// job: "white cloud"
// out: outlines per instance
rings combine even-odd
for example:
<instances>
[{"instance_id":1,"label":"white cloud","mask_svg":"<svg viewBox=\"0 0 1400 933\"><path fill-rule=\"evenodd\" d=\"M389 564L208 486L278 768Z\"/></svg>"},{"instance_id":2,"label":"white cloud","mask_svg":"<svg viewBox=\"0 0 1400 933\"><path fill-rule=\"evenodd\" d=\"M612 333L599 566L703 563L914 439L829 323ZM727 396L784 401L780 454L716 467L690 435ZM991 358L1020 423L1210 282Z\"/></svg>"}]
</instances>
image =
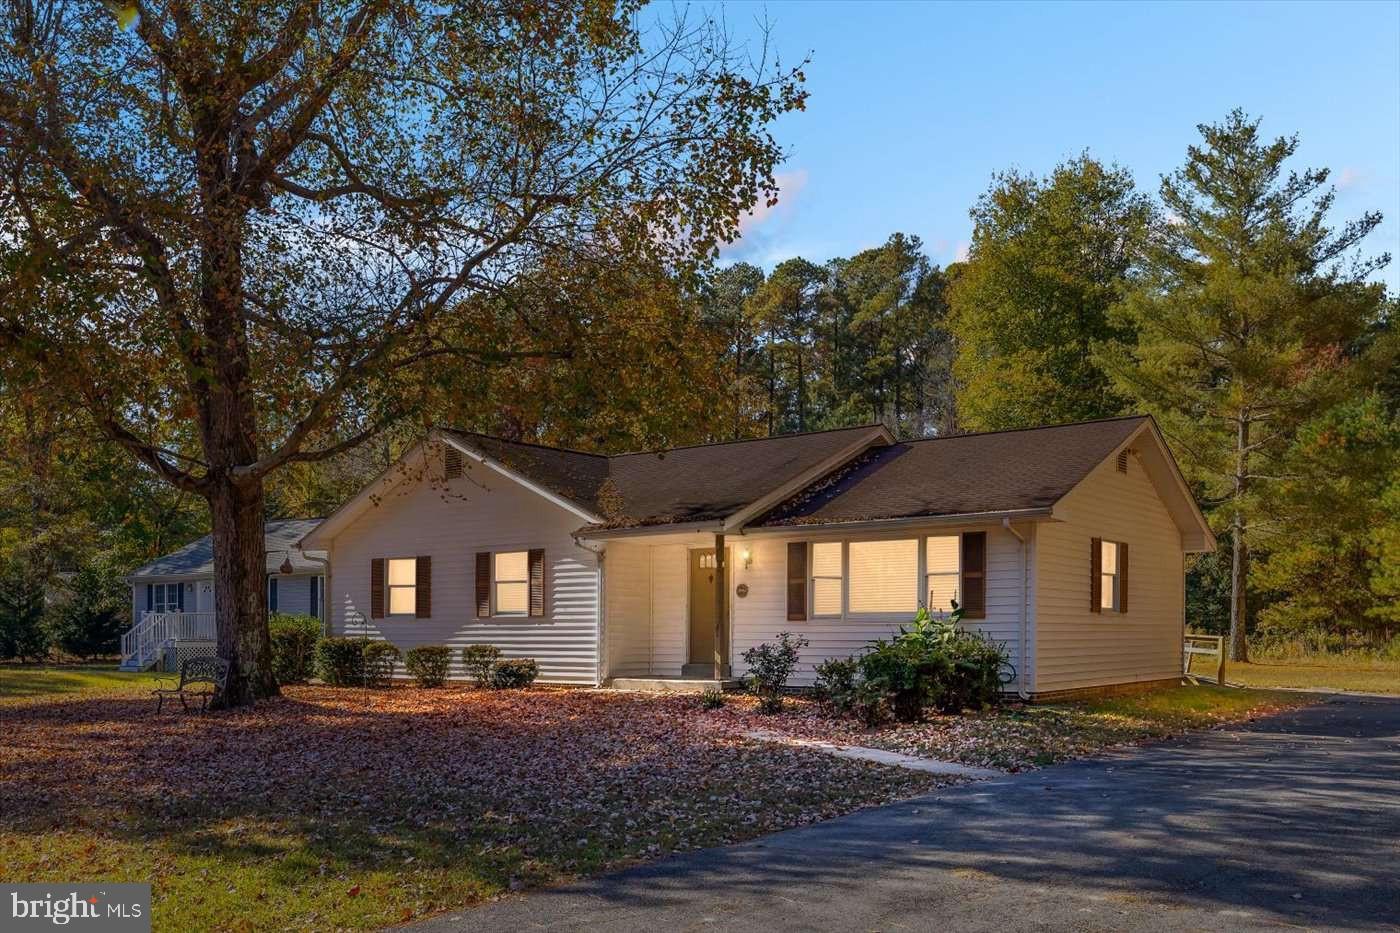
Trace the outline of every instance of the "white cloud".
<instances>
[{"instance_id":1,"label":"white cloud","mask_svg":"<svg viewBox=\"0 0 1400 933\"><path fill-rule=\"evenodd\" d=\"M721 253L725 259L751 259L764 254L771 254L779 248L775 242L782 228L787 226L792 217L797 197L807 184L808 174L807 169L799 169L789 172L779 172L774 175L778 190L777 202L771 206L761 201L751 211L740 215L738 237L735 242L722 248Z\"/></svg>"},{"instance_id":2,"label":"white cloud","mask_svg":"<svg viewBox=\"0 0 1400 933\"><path fill-rule=\"evenodd\" d=\"M1336 185L1339 191L1346 191L1358 187L1364 182L1365 178L1364 174L1358 169L1351 167L1344 167L1339 173L1336 180Z\"/></svg>"},{"instance_id":3,"label":"white cloud","mask_svg":"<svg viewBox=\"0 0 1400 933\"><path fill-rule=\"evenodd\" d=\"M955 253L955 262L966 262L970 254L970 241L958 241Z\"/></svg>"}]
</instances>

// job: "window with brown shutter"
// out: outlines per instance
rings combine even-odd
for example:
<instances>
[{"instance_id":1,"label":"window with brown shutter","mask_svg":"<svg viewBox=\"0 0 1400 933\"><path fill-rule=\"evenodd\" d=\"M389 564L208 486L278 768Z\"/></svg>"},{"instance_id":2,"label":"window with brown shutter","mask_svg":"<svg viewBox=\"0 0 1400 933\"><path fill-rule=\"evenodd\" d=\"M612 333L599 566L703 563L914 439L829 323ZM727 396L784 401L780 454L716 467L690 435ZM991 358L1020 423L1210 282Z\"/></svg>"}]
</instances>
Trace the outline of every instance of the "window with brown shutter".
<instances>
[{"instance_id":1,"label":"window with brown shutter","mask_svg":"<svg viewBox=\"0 0 1400 933\"><path fill-rule=\"evenodd\" d=\"M1101 612L1102 593L1102 539L1095 537L1091 539L1090 585L1090 611L1096 613Z\"/></svg>"},{"instance_id":2,"label":"window with brown shutter","mask_svg":"<svg viewBox=\"0 0 1400 933\"><path fill-rule=\"evenodd\" d=\"M384 559L377 558L371 560L371 592L370 596L371 610L371 617L375 619L384 618L385 563Z\"/></svg>"},{"instance_id":3,"label":"window with brown shutter","mask_svg":"<svg viewBox=\"0 0 1400 933\"><path fill-rule=\"evenodd\" d=\"M961 587L963 614L963 618L980 619L986 618L986 532L969 532L962 535Z\"/></svg>"},{"instance_id":4,"label":"window with brown shutter","mask_svg":"<svg viewBox=\"0 0 1400 933\"><path fill-rule=\"evenodd\" d=\"M787 621L805 621L807 617L807 568L808 546L806 542L789 542L787 549Z\"/></svg>"},{"instance_id":5,"label":"window with brown shutter","mask_svg":"<svg viewBox=\"0 0 1400 933\"><path fill-rule=\"evenodd\" d=\"M1118 546L1118 611L1125 614L1128 610L1128 545L1121 542Z\"/></svg>"},{"instance_id":6,"label":"window with brown shutter","mask_svg":"<svg viewBox=\"0 0 1400 933\"><path fill-rule=\"evenodd\" d=\"M529 579L529 617L543 617L545 613L545 553L543 549L532 549L528 551Z\"/></svg>"},{"instance_id":7,"label":"window with brown shutter","mask_svg":"<svg viewBox=\"0 0 1400 933\"><path fill-rule=\"evenodd\" d=\"M475 586L476 608L476 617L481 618L486 618L490 616L491 564L491 552L478 552L476 556Z\"/></svg>"},{"instance_id":8,"label":"window with brown shutter","mask_svg":"<svg viewBox=\"0 0 1400 933\"><path fill-rule=\"evenodd\" d=\"M418 556L416 559L415 618L426 618L431 617L431 556Z\"/></svg>"}]
</instances>

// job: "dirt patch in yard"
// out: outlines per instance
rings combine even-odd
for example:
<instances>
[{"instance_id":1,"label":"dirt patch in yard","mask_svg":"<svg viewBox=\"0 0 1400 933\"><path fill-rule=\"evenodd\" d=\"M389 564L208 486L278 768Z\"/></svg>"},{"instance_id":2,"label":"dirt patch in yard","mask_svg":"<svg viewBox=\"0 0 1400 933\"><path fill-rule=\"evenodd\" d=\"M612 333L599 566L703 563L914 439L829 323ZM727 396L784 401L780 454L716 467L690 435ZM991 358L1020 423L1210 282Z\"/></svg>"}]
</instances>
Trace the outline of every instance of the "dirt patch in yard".
<instances>
[{"instance_id":1,"label":"dirt patch in yard","mask_svg":"<svg viewBox=\"0 0 1400 933\"><path fill-rule=\"evenodd\" d=\"M677 850L733 842L924 792L944 782L927 775L744 738L734 731L714 727L689 700L581 690L484 691L398 687L376 691L299 687L253 710L214 714L155 713L145 697L78 696L14 701L0 706L0 877L18 881L153 880L156 928L374 927L469 904L508 889L552 882Z\"/></svg>"}]
</instances>

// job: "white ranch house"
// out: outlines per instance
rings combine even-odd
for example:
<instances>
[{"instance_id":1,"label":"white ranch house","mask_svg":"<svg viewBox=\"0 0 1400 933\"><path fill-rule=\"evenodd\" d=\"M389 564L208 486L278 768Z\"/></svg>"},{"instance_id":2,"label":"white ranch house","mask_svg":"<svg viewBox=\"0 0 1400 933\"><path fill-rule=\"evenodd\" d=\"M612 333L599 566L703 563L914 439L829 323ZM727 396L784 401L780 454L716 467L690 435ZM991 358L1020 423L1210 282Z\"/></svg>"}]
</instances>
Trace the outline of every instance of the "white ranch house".
<instances>
[{"instance_id":1,"label":"white ranch house","mask_svg":"<svg viewBox=\"0 0 1400 933\"><path fill-rule=\"evenodd\" d=\"M872 639L892 634L922 606L945 612L955 597L968 609L964 623L1007 645L1016 673L1006 689L1036 698L1119 684L1146 684L1179 679L1185 618L1184 556L1214 549L1214 539L1151 418L1132 417L1041 428L902 442L874 426L610 456L544 447L441 428L337 512L307 530L297 546L326 559L323 608L329 632L388 640L399 646L495 644L509 657L535 657L545 683L695 690L744 673L743 651L789 630L809 640L795 684L811 684L815 663L858 653ZM284 562L269 541L269 580ZM288 610L283 582L278 582L279 609ZM291 582L306 574L293 556Z\"/></svg>"}]
</instances>

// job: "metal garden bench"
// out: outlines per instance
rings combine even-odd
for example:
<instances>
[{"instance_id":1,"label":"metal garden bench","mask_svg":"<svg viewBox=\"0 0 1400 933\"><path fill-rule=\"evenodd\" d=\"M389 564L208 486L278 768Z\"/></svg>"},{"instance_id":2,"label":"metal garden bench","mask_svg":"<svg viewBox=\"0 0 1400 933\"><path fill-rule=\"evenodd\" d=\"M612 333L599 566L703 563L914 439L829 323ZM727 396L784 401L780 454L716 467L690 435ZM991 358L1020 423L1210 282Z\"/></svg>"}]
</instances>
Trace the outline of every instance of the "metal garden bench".
<instances>
[{"instance_id":1,"label":"metal garden bench","mask_svg":"<svg viewBox=\"0 0 1400 933\"><path fill-rule=\"evenodd\" d=\"M187 697L199 698L201 711L206 710L213 696L225 688L230 668L228 661L217 657L205 656L187 659L181 663L178 684L174 687L161 687L152 692L158 699L157 714L161 711L164 699L169 696L178 696L183 709L188 709Z\"/></svg>"}]
</instances>

